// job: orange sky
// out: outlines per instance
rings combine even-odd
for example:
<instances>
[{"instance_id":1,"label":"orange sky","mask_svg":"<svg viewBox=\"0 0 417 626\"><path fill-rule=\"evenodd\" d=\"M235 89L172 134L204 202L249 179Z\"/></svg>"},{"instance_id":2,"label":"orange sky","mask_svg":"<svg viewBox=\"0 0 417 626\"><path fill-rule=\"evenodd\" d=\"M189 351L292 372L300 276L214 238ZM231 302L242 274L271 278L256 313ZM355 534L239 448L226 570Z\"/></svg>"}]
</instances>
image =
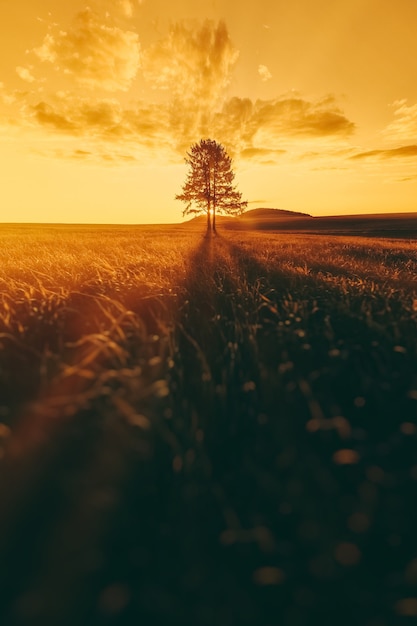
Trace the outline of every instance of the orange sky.
<instances>
[{"instance_id":1,"label":"orange sky","mask_svg":"<svg viewBox=\"0 0 417 626\"><path fill-rule=\"evenodd\" d=\"M207 136L223 143L234 158L237 184L252 208L263 206L310 212L314 215L417 210L417 92L416 71L417 45L417 2L408 0L309 0L238 0L98 0L58 3L54 0L0 0L0 116L1 220L7 222L172 222L182 220L182 206L174 200L185 178L184 156L189 145Z\"/></svg>"}]
</instances>

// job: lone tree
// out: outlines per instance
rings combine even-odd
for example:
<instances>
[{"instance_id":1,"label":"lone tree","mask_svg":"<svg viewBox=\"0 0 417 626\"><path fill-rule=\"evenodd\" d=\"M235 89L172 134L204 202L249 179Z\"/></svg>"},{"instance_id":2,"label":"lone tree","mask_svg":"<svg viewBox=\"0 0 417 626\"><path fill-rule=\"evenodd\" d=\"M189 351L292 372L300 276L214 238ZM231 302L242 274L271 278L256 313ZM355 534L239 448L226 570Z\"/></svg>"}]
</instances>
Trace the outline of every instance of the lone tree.
<instances>
[{"instance_id":1,"label":"lone tree","mask_svg":"<svg viewBox=\"0 0 417 626\"><path fill-rule=\"evenodd\" d=\"M240 215L248 203L242 200L242 194L236 190L233 184L234 176L231 159L222 145L211 139L203 139L198 143L192 145L185 161L190 167L181 194L177 195L176 199L188 204L184 210L183 215L207 213L207 233L216 232L216 212L231 215Z\"/></svg>"}]
</instances>

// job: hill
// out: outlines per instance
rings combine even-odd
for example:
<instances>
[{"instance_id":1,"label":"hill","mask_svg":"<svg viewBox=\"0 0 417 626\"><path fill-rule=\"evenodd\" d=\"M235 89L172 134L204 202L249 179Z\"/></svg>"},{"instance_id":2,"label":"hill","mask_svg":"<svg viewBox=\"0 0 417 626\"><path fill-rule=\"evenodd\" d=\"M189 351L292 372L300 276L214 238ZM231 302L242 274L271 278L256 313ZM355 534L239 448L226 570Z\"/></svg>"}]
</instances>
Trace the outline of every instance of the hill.
<instances>
[{"instance_id":1,"label":"hill","mask_svg":"<svg viewBox=\"0 0 417 626\"><path fill-rule=\"evenodd\" d=\"M199 215L183 223L187 224L205 224L207 221L207 215L205 214L203 215ZM218 215L216 212L216 222L220 223L225 222L231 221L235 221L237 219L234 217L230 216Z\"/></svg>"},{"instance_id":2,"label":"hill","mask_svg":"<svg viewBox=\"0 0 417 626\"><path fill-rule=\"evenodd\" d=\"M273 231L336 235L398 238L417 239L417 213L397 213L346 215L313 217L307 214L267 209L261 209L248 212L240 218L224 225L226 229L257 230L268 230ZM248 218L248 214L254 216Z\"/></svg>"},{"instance_id":3,"label":"hill","mask_svg":"<svg viewBox=\"0 0 417 626\"><path fill-rule=\"evenodd\" d=\"M240 217L241 220L252 219L261 220L266 219L271 220L278 220L296 218L312 218L312 216L306 213L299 212L281 209L269 208L257 208L259 209L254 209L244 212Z\"/></svg>"},{"instance_id":4,"label":"hill","mask_svg":"<svg viewBox=\"0 0 417 626\"><path fill-rule=\"evenodd\" d=\"M309 221L314 219L310 214L287 210L271 208L259 208L250 210L245 212L239 217L227 216L216 214L216 223L228 229L233 228L268 229L281 228L284 223L293 224L295 220L305 220ZM206 215L199 215L186 221L187 226L200 226L206 223L207 219Z\"/></svg>"},{"instance_id":5,"label":"hill","mask_svg":"<svg viewBox=\"0 0 417 626\"><path fill-rule=\"evenodd\" d=\"M397 238L412 239L417 239L417 212L399 213L362 214L314 217L306 213L270 208L261 208L247 211L238 218L226 216L216 216L217 225L226 230L255 230L289 232L336 235ZM181 226L204 228L207 216L199 216L182 224Z\"/></svg>"}]
</instances>

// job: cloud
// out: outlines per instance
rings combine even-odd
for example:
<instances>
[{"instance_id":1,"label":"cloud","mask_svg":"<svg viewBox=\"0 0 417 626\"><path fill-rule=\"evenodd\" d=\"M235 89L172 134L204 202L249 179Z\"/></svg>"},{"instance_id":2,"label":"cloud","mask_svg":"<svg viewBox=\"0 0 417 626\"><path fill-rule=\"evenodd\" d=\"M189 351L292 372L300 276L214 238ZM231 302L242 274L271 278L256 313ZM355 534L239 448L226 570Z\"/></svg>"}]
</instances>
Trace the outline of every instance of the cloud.
<instances>
[{"instance_id":1,"label":"cloud","mask_svg":"<svg viewBox=\"0 0 417 626\"><path fill-rule=\"evenodd\" d=\"M158 164L179 163L183 161L183 156L175 152L169 129L169 114L165 107L138 102L130 108L124 107L115 99L92 100L63 94L62 98L57 98L24 107L23 112L28 140L27 144L41 156L48 158L83 161L87 163L99 163L115 166L122 164L137 163L147 164L151 161Z\"/></svg>"},{"instance_id":2,"label":"cloud","mask_svg":"<svg viewBox=\"0 0 417 626\"><path fill-rule=\"evenodd\" d=\"M240 154L241 158L246 158L248 159L260 157L262 158L274 156L280 156L287 153L287 150L267 150L267 149L251 147L246 149L242 150Z\"/></svg>"},{"instance_id":3,"label":"cloud","mask_svg":"<svg viewBox=\"0 0 417 626\"><path fill-rule=\"evenodd\" d=\"M180 162L191 144L205 137L211 137L224 144L232 156L257 163L274 163L280 161L283 154L295 145L314 151L323 147L322 139L331 144L343 140L354 132L355 126L340 108L334 96L311 100L293 92L267 100L228 96L228 90L239 53L231 40L226 23L207 20L198 22L182 21L170 25L167 35L141 53L138 34L118 27L111 17L100 18L96 11L87 8L77 14L70 28L61 31L57 25L52 25L41 46L35 49L38 60L35 76L40 76L41 63L53 64L53 69L68 79L56 81L57 89L55 93L28 91L22 96L13 95L10 105L14 107L14 119L23 125L45 129L49 134L86 139L85 152L97 152L92 146L106 144L111 154L124 154L148 149L153 159L159 149L163 157ZM127 105L115 93L130 87L139 69L155 91L154 98ZM114 0L112 5L129 17L134 1ZM30 81L32 66L19 68L20 75ZM97 88L112 91L111 97L105 97ZM94 93L80 88L85 86L96 89ZM88 158L76 152L74 158ZM100 0L106 8L108 0ZM122 152L115 153L117 144ZM8 92L2 92L4 102Z\"/></svg>"},{"instance_id":4,"label":"cloud","mask_svg":"<svg viewBox=\"0 0 417 626\"><path fill-rule=\"evenodd\" d=\"M166 92L169 99L170 128L177 152L184 154L191 144L206 136L214 136L214 117L226 96L226 90L230 82L233 69L237 60L239 53L232 43L226 24L221 21L217 23L209 20L203 22L184 21L172 24L167 35L144 52L142 66L145 78L153 87Z\"/></svg>"},{"instance_id":5,"label":"cloud","mask_svg":"<svg viewBox=\"0 0 417 626\"><path fill-rule=\"evenodd\" d=\"M310 151L304 152L298 155L298 161L309 161L318 159L329 158L333 159L335 158L346 157L351 154L355 152L355 148L351 147L345 147L337 149L329 149L318 151Z\"/></svg>"},{"instance_id":6,"label":"cloud","mask_svg":"<svg viewBox=\"0 0 417 626\"><path fill-rule=\"evenodd\" d=\"M143 55L143 67L145 76L155 88L166 90L182 100L197 103L207 109L218 103L230 81L231 73L238 57L239 53L232 43L225 23L221 21L217 24L207 19L204 23L184 22L178 22L171 26L168 36L153 45Z\"/></svg>"},{"instance_id":7,"label":"cloud","mask_svg":"<svg viewBox=\"0 0 417 626\"><path fill-rule=\"evenodd\" d=\"M252 147L242 149L239 154L239 158L244 160L265 165L275 165L280 159L283 155L287 154L287 150L281 149L272 150L260 148Z\"/></svg>"},{"instance_id":8,"label":"cloud","mask_svg":"<svg viewBox=\"0 0 417 626\"><path fill-rule=\"evenodd\" d=\"M308 139L313 142L323 139L334 141L344 139L353 133L355 126L338 107L334 98L330 97L316 101L310 101L299 96L284 96L275 99L254 101L248 98L233 97L226 101L213 118L212 126L220 140L224 142L232 154L246 159L259 158L263 149L270 155L279 156L283 143L295 146L298 139L304 141Z\"/></svg>"},{"instance_id":9,"label":"cloud","mask_svg":"<svg viewBox=\"0 0 417 626\"><path fill-rule=\"evenodd\" d=\"M41 61L53 64L55 69L75 78L76 82L85 87L100 88L110 91L127 90L131 85L137 73L140 59L140 47L138 35L131 31L123 30L112 24L103 23L98 14L87 7L77 14L71 27L68 31L53 29L45 37L41 46L33 50Z\"/></svg>"},{"instance_id":10,"label":"cloud","mask_svg":"<svg viewBox=\"0 0 417 626\"><path fill-rule=\"evenodd\" d=\"M373 150L359 153L350 157L350 160L357 160L377 158L378 159L387 160L400 158L404 158L417 157L417 145L409 145L391 149L387 149Z\"/></svg>"},{"instance_id":11,"label":"cloud","mask_svg":"<svg viewBox=\"0 0 417 626\"><path fill-rule=\"evenodd\" d=\"M32 108L35 120L41 125L49 126L57 130L66 132L67 131L75 131L76 127L74 123L73 123L64 115L55 111L51 106L44 102L41 102L34 106Z\"/></svg>"},{"instance_id":12,"label":"cloud","mask_svg":"<svg viewBox=\"0 0 417 626\"><path fill-rule=\"evenodd\" d=\"M104 10L109 12L111 14L120 14L125 17L131 19L134 15L136 7L142 5L142 0L90 0L90 6L91 6L101 12Z\"/></svg>"},{"instance_id":13,"label":"cloud","mask_svg":"<svg viewBox=\"0 0 417 626\"><path fill-rule=\"evenodd\" d=\"M413 182L417 181L417 176L408 176L410 177L405 177L397 180L397 182Z\"/></svg>"},{"instance_id":14,"label":"cloud","mask_svg":"<svg viewBox=\"0 0 417 626\"><path fill-rule=\"evenodd\" d=\"M141 0L137 0L135 3L135 0L117 0L117 5L125 16L129 18L133 17L135 6L137 4L142 4Z\"/></svg>"},{"instance_id":15,"label":"cloud","mask_svg":"<svg viewBox=\"0 0 417 626\"><path fill-rule=\"evenodd\" d=\"M334 166L320 166L322 167L317 167L311 168L311 171L345 171L349 168L344 167Z\"/></svg>"},{"instance_id":16,"label":"cloud","mask_svg":"<svg viewBox=\"0 0 417 626\"><path fill-rule=\"evenodd\" d=\"M6 107L10 107L10 110L4 108L4 113L14 119L11 125L16 126L26 122L25 110L28 105L28 103L32 97L39 97L39 90L18 90L18 89L10 91L4 88L0 96L3 103Z\"/></svg>"},{"instance_id":17,"label":"cloud","mask_svg":"<svg viewBox=\"0 0 417 626\"><path fill-rule=\"evenodd\" d=\"M55 157L78 161L89 161L94 163L100 161L111 165L111 164L123 162L132 164L137 163L137 159L132 154L125 154L118 151L112 152L106 151L102 149L94 151L81 149L77 149L66 152L61 150L55 151Z\"/></svg>"},{"instance_id":18,"label":"cloud","mask_svg":"<svg viewBox=\"0 0 417 626\"><path fill-rule=\"evenodd\" d=\"M21 79L29 83L33 83L37 79L32 75L31 70L32 68L17 66L16 68L16 72Z\"/></svg>"},{"instance_id":19,"label":"cloud","mask_svg":"<svg viewBox=\"0 0 417 626\"><path fill-rule=\"evenodd\" d=\"M122 163L125 165L136 165L141 162L146 163L138 151L136 154L127 150L125 151L118 149L115 145L98 144L91 146L83 143L81 148L77 147L79 144L79 139L69 139L59 147L48 146L47 148L41 144L37 144L31 149L31 153L46 158L55 160L57 159L69 161L82 162L86 164L96 165L98 164L113 167Z\"/></svg>"},{"instance_id":20,"label":"cloud","mask_svg":"<svg viewBox=\"0 0 417 626\"><path fill-rule=\"evenodd\" d=\"M88 151L77 149L72 154L73 158L78 158L76 159L82 158L86 158L93 155L92 154L90 151Z\"/></svg>"},{"instance_id":21,"label":"cloud","mask_svg":"<svg viewBox=\"0 0 417 626\"><path fill-rule=\"evenodd\" d=\"M255 102L252 124L259 130L266 130L271 137L283 136L321 137L338 136L347 136L353 133L355 126L344 114L337 105L334 96L329 96L314 102L309 101L297 96L284 97L274 100Z\"/></svg>"},{"instance_id":22,"label":"cloud","mask_svg":"<svg viewBox=\"0 0 417 626\"><path fill-rule=\"evenodd\" d=\"M127 17L132 17L134 8L133 3L131 0L119 0L118 3L122 11L125 15Z\"/></svg>"},{"instance_id":23,"label":"cloud","mask_svg":"<svg viewBox=\"0 0 417 626\"><path fill-rule=\"evenodd\" d=\"M266 82L272 78L272 75L270 71L266 65L265 65L260 64L258 68L258 73L260 76L262 81Z\"/></svg>"},{"instance_id":24,"label":"cloud","mask_svg":"<svg viewBox=\"0 0 417 626\"><path fill-rule=\"evenodd\" d=\"M297 106L293 107L285 96L277 100L252 101L248 98L228 98L218 111L212 114L189 102L181 103L177 96L172 102L158 103L139 101L127 107L116 98L99 98L85 95L79 96L69 91L61 91L40 100L36 92L21 93L18 101L21 122L32 127L41 127L52 133L114 144L136 144L139 149L148 148L154 152L161 148L161 153L178 160L183 157L190 145L203 137L212 137L224 144L232 156L259 163L278 162L290 146L293 153L299 136L302 140L299 146L305 148L304 137L311 137L310 143L324 137L338 140L353 125L339 112L340 124L328 124L327 120L334 114L334 104L330 101L327 109L323 102L315 103L298 97ZM333 146L333 154L338 156L338 150Z\"/></svg>"},{"instance_id":25,"label":"cloud","mask_svg":"<svg viewBox=\"0 0 417 626\"><path fill-rule=\"evenodd\" d=\"M89 100L88 98L72 97L62 94L61 98L57 97L49 102L42 101L25 109L26 117L28 121L60 133L77 137L86 137L113 142L135 141L140 145L155 146L167 144L166 135L169 119L169 113L164 105L155 105L139 102L131 108L125 108L115 99Z\"/></svg>"},{"instance_id":26,"label":"cloud","mask_svg":"<svg viewBox=\"0 0 417 626\"><path fill-rule=\"evenodd\" d=\"M394 121L389 125L388 125L383 134L389 138L400 141L400 140L411 141L415 140L417 133L417 104L412 105L408 105L407 100L400 100L393 103L392 107L394 110Z\"/></svg>"}]
</instances>

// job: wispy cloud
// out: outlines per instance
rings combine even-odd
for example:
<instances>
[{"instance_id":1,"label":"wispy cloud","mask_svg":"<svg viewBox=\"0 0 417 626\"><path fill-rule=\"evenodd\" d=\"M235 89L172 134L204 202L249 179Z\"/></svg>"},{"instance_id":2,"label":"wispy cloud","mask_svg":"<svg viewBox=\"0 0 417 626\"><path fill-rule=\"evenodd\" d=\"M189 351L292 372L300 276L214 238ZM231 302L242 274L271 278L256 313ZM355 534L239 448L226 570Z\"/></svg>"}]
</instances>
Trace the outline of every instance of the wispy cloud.
<instances>
[{"instance_id":1,"label":"wispy cloud","mask_svg":"<svg viewBox=\"0 0 417 626\"><path fill-rule=\"evenodd\" d=\"M355 129L354 123L350 121L339 107L334 96L328 96L317 101L310 101L297 96L283 97L272 100L255 102L252 123L258 129L266 129L271 136L299 136L308 137L341 136L345 137L351 135Z\"/></svg>"},{"instance_id":2,"label":"wispy cloud","mask_svg":"<svg viewBox=\"0 0 417 626\"><path fill-rule=\"evenodd\" d=\"M71 132L76 131L76 125L61 112L57 112L53 107L45 102L41 102L31 108L33 112L33 117L39 124L51 127L58 131Z\"/></svg>"},{"instance_id":3,"label":"wispy cloud","mask_svg":"<svg viewBox=\"0 0 417 626\"><path fill-rule=\"evenodd\" d=\"M408 158L413 157L417 157L417 145L408 145L402 146L392 149L380 149L362 152L356 154L350 157L351 160L372 159L379 159L386 160Z\"/></svg>"},{"instance_id":4,"label":"wispy cloud","mask_svg":"<svg viewBox=\"0 0 417 626\"><path fill-rule=\"evenodd\" d=\"M260 64L258 68L258 73L262 81L266 82L272 78L272 75L270 71L266 65L265 65Z\"/></svg>"},{"instance_id":5,"label":"wispy cloud","mask_svg":"<svg viewBox=\"0 0 417 626\"><path fill-rule=\"evenodd\" d=\"M270 160L272 156L273 158L278 157L283 155L287 153L287 150L270 150L261 148L252 147L241 150L240 157L246 159L258 159L262 160L266 159Z\"/></svg>"},{"instance_id":6,"label":"wispy cloud","mask_svg":"<svg viewBox=\"0 0 417 626\"><path fill-rule=\"evenodd\" d=\"M111 23L105 23L97 13L87 7L77 14L71 27L67 30L61 30L54 26L50 26L50 31L45 37L41 46L34 49L35 54L43 62L51 63L56 71L72 76L79 84L92 88L101 88L108 91L127 90L131 85L138 71L140 56L139 36L135 32L122 29Z\"/></svg>"},{"instance_id":7,"label":"wispy cloud","mask_svg":"<svg viewBox=\"0 0 417 626\"><path fill-rule=\"evenodd\" d=\"M133 15L136 3L137 4L141 4L141 0L139 0L135 2L135 0L117 0L116 5L120 8L122 12L126 17L131 18Z\"/></svg>"},{"instance_id":8,"label":"wispy cloud","mask_svg":"<svg viewBox=\"0 0 417 626\"><path fill-rule=\"evenodd\" d=\"M394 121L388 125L384 132L384 135L389 138L398 141L414 141L417 136L417 104L412 105L408 105L407 100L399 100L393 103L392 107L394 111Z\"/></svg>"},{"instance_id":9,"label":"wispy cloud","mask_svg":"<svg viewBox=\"0 0 417 626\"><path fill-rule=\"evenodd\" d=\"M36 80L31 71L34 68L30 67L26 67L18 66L16 68L16 72L21 79L29 83L33 83Z\"/></svg>"},{"instance_id":10,"label":"wispy cloud","mask_svg":"<svg viewBox=\"0 0 417 626\"><path fill-rule=\"evenodd\" d=\"M203 23L187 22L179 22L171 25L168 35L146 50L143 57L143 66L145 77L151 82L154 87L170 91L173 95L182 99L197 102L207 108L217 104L220 97L224 96L224 91L230 81L231 73L239 55L231 40L226 24L221 21L217 23L207 20Z\"/></svg>"},{"instance_id":11,"label":"wispy cloud","mask_svg":"<svg viewBox=\"0 0 417 626\"><path fill-rule=\"evenodd\" d=\"M221 21L217 23L209 20L202 22L185 21L171 24L168 34L146 50L143 55L142 68L146 79L154 88L166 93L170 119L170 130L178 152L184 154L190 144L205 136L212 136L214 131L214 116L224 100L239 53L232 43L226 24Z\"/></svg>"},{"instance_id":12,"label":"wispy cloud","mask_svg":"<svg viewBox=\"0 0 417 626\"><path fill-rule=\"evenodd\" d=\"M166 107L139 102L131 108L124 108L117 99L105 99L99 100L82 97L71 97L64 94L60 97L56 97L48 102L42 101L25 108L26 120L58 132L76 137L85 137L113 142L135 141L140 145L155 146L159 145L163 146L167 144L166 133L169 123L169 113Z\"/></svg>"},{"instance_id":13,"label":"wispy cloud","mask_svg":"<svg viewBox=\"0 0 417 626\"><path fill-rule=\"evenodd\" d=\"M90 6L97 9L97 11L101 11L105 10L112 14L118 13L125 17L130 19L134 16L136 8L140 6L143 2L143 0L90 0Z\"/></svg>"},{"instance_id":14,"label":"wispy cloud","mask_svg":"<svg viewBox=\"0 0 417 626\"><path fill-rule=\"evenodd\" d=\"M415 176L411 176L402 178L397 180L397 182L413 182L417 181L417 175Z\"/></svg>"},{"instance_id":15,"label":"wispy cloud","mask_svg":"<svg viewBox=\"0 0 417 626\"><path fill-rule=\"evenodd\" d=\"M93 163L100 163L110 165L110 166L122 162L126 164L134 164L138 162L138 160L133 154L125 154L119 151L110 151L103 148L97 150L71 149L66 150L60 149L52 151L55 158L77 161L83 161ZM51 156L50 153L44 156Z\"/></svg>"},{"instance_id":16,"label":"wispy cloud","mask_svg":"<svg viewBox=\"0 0 417 626\"><path fill-rule=\"evenodd\" d=\"M324 151L310 151L301 153L297 157L299 161L307 161L323 159L323 158L328 159L337 159L349 156L356 152L355 147L347 146L349 147L335 148L330 148Z\"/></svg>"},{"instance_id":17,"label":"wispy cloud","mask_svg":"<svg viewBox=\"0 0 417 626\"><path fill-rule=\"evenodd\" d=\"M275 99L254 101L248 98L231 98L225 102L221 110L215 116L213 126L232 152L246 159L259 158L261 153L256 151L261 150L268 152L270 157L280 155L282 144L290 142L294 145L299 141L303 142L307 140L311 143L319 140L344 141L354 132L355 126L339 108L334 97L312 101L299 96L290 96L284 95Z\"/></svg>"}]
</instances>

